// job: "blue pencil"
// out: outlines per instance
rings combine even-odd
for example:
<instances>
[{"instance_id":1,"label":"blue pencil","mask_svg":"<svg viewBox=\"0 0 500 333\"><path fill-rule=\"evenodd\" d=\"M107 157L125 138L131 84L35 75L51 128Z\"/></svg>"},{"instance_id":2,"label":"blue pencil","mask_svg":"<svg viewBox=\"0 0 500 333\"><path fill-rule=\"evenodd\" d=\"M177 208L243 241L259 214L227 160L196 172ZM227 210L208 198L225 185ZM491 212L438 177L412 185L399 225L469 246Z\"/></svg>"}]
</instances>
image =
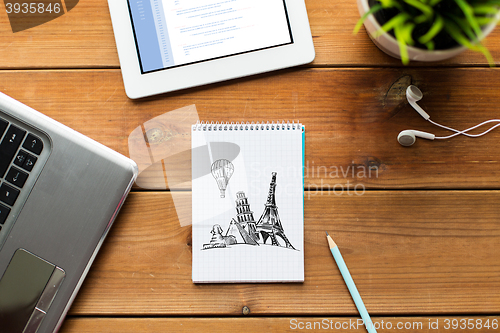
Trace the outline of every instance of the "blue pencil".
<instances>
[{"instance_id":1,"label":"blue pencil","mask_svg":"<svg viewBox=\"0 0 500 333\"><path fill-rule=\"evenodd\" d=\"M350 293L359 312L367 330L370 333L376 333L376 330L366 309L359 293L351 276L347 267L339 250L337 246L329 234L326 232L329 245L332 254L342 275Z\"/></svg>"}]
</instances>

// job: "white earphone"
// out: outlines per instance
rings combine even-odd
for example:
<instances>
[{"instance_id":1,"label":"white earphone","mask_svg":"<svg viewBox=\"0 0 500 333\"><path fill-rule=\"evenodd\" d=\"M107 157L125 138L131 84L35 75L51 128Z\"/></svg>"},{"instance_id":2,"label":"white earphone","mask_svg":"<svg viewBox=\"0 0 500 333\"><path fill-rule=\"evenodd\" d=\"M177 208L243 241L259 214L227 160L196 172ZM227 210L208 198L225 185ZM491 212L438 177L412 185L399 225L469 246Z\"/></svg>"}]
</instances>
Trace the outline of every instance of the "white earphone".
<instances>
[{"instance_id":1,"label":"white earphone","mask_svg":"<svg viewBox=\"0 0 500 333\"><path fill-rule=\"evenodd\" d=\"M428 120L430 117L416 102L421 100L423 98L423 94L419 88L413 85L411 85L407 87L406 92L406 96L409 103L425 120Z\"/></svg>"},{"instance_id":2,"label":"white earphone","mask_svg":"<svg viewBox=\"0 0 500 333\"><path fill-rule=\"evenodd\" d=\"M433 140L435 139L435 135L430 133L414 130L404 130L399 133L397 140L403 146L410 146L414 144L416 140L416 137L424 138L426 139Z\"/></svg>"},{"instance_id":3,"label":"white earphone","mask_svg":"<svg viewBox=\"0 0 500 333\"><path fill-rule=\"evenodd\" d=\"M438 137L433 134L415 130L405 130L399 133L397 140L402 146L410 146L414 144L416 140L416 137L424 138L429 140L440 139L448 139L460 135L464 135L472 138L481 136L489 132L500 125L500 119L496 119L488 120L462 131L441 125L431 120L429 115L416 103L423 98L423 94L419 88L413 85L409 85L406 91L406 96L409 103L424 119L435 125L456 133L443 137ZM469 134L468 132L489 123L497 123L482 133L476 134Z\"/></svg>"}]
</instances>

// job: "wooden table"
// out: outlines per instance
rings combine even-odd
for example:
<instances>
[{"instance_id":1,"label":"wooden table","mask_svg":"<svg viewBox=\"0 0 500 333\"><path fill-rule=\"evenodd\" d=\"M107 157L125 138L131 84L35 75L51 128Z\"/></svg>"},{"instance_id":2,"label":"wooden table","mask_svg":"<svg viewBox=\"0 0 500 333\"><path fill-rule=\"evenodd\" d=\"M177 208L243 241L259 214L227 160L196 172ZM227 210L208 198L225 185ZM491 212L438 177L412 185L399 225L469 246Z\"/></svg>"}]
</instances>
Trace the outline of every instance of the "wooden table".
<instances>
[{"instance_id":1,"label":"wooden table","mask_svg":"<svg viewBox=\"0 0 500 333\"><path fill-rule=\"evenodd\" d=\"M191 281L191 227L180 227L171 194L189 197L189 190L167 190L145 191L135 187L126 202L71 309L61 332L233 332L302 331L315 327L318 331L365 332L357 323L359 315L328 249L324 230L334 235L371 316L381 332L497 332L500 318L500 129L475 140L463 137L432 142L421 139L411 148L402 148L395 139L403 129L417 129L438 134L447 133L424 121L407 103L403 90L412 82L425 93L420 105L430 113L434 120L460 129L500 116L500 68L489 68L483 56L469 51L446 62L404 65L380 52L363 31L354 37L351 32L359 16L354 0L306 0L317 58L309 65L135 101L125 96L108 8L106 0L84 0L65 15L43 25L16 34L11 31L3 2L0 6L0 91L5 93L127 156L129 135L137 126L168 111L194 104L202 121L300 120L306 128L305 223L305 282L300 284L226 284L194 285ZM486 41L496 62L500 64L500 33L497 28ZM364 168L379 171L371 175L345 172ZM181 214L190 214L188 205L179 208Z\"/></svg>"}]
</instances>

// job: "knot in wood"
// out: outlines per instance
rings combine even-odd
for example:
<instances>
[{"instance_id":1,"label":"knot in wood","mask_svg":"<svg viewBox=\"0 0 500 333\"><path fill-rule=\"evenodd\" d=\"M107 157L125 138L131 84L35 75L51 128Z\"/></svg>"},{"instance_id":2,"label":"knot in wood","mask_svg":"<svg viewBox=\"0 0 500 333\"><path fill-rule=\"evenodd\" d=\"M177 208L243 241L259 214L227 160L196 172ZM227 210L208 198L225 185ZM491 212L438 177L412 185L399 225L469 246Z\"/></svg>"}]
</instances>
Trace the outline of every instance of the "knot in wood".
<instances>
[{"instance_id":1,"label":"knot in wood","mask_svg":"<svg viewBox=\"0 0 500 333\"><path fill-rule=\"evenodd\" d=\"M162 129L156 128L152 128L154 129L151 129L146 132L147 142L150 144L157 144L161 142L164 138L165 137L165 133Z\"/></svg>"}]
</instances>

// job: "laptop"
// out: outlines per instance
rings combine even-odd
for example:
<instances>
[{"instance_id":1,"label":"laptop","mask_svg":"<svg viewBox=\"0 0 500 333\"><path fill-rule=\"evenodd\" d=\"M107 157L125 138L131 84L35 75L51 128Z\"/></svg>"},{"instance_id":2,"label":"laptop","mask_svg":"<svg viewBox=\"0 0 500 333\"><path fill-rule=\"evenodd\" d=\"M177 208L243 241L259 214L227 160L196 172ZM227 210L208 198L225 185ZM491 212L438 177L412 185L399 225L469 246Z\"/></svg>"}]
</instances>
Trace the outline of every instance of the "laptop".
<instances>
[{"instance_id":1,"label":"laptop","mask_svg":"<svg viewBox=\"0 0 500 333\"><path fill-rule=\"evenodd\" d=\"M57 332L113 222L126 198L137 175L137 166L133 161L5 95L0 93L0 333Z\"/></svg>"}]
</instances>

